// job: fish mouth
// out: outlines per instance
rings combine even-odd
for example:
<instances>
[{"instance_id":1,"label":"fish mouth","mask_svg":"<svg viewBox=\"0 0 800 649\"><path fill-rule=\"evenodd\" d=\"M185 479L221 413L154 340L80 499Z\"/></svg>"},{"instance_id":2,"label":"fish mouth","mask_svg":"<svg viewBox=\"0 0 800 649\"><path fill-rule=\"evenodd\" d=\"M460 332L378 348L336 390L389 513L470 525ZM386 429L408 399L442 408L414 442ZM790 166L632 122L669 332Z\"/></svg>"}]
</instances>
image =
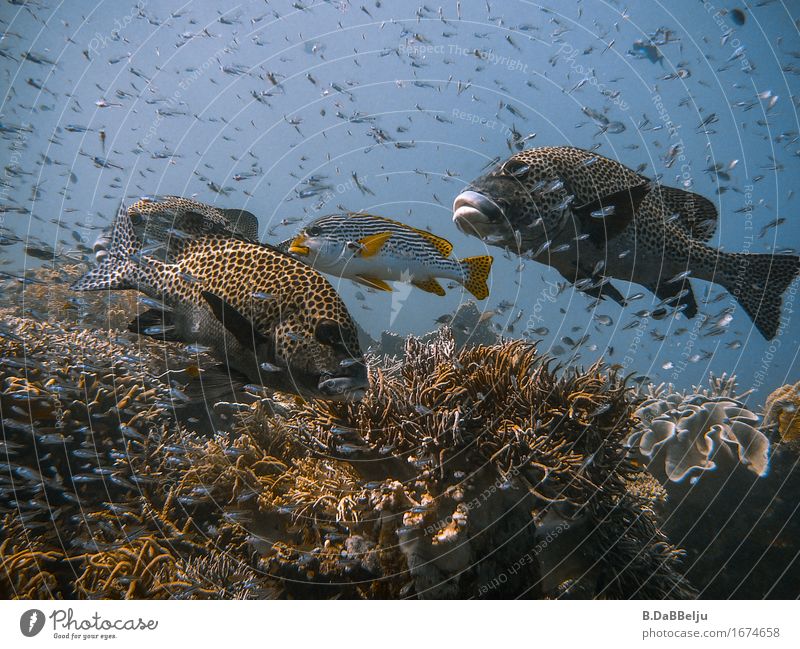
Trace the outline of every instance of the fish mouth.
<instances>
[{"instance_id":1,"label":"fish mouth","mask_svg":"<svg viewBox=\"0 0 800 649\"><path fill-rule=\"evenodd\" d=\"M455 198L453 206L453 221L459 229L466 234L480 237L484 237L490 234L492 227L506 219L504 211L492 199L481 193L473 190L466 190Z\"/></svg>"},{"instance_id":2,"label":"fish mouth","mask_svg":"<svg viewBox=\"0 0 800 649\"><path fill-rule=\"evenodd\" d=\"M363 399L369 386L369 384L350 377L342 377L322 380L317 387L320 393L320 398L333 401L356 402Z\"/></svg>"},{"instance_id":3,"label":"fish mouth","mask_svg":"<svg viewBox=\"0 0 800 649\"><path fill-rule=\"evenodd\" d=\"M350 364L335 375L323 376L319 382L317 387L320 397L327 400L353 402L362 400L369 386L368 370L365 364L360 360Z\"/></svg>"},{"instance_id":4,"label":"fish mouth","mask_svg":"<svg viewBox=\"0 0 800 649\"><path fill-rule=\"evenodd\" d=\"M299 255L306 256L310 254L310 249L307 245L303 245L306 243L306 237L302 235L299 235L293 239L288 249L288 252Z\"/></svg>"}]
</instances>

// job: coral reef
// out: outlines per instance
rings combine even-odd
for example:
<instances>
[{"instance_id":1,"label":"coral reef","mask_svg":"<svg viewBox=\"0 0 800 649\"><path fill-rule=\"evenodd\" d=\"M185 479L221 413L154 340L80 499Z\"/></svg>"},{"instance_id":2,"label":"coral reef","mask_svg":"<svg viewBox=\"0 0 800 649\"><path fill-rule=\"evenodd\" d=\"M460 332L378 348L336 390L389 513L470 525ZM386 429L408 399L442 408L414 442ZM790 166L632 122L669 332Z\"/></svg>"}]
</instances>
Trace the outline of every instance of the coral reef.
<instances>
[{"instance_id":1,"label":"coral reef","mask_svg":"<svg viewBox=\"0 0 800 649\"><path fill-rule=\"evenodd\" d=\"M626 443L643 457L650 472L660 479L680 482L695 470L695 474L715 469L719 462L738 461L759 476L764 476L768 469L769 440L758 428L759 418L740 402L741 395L735 395L735 377L716 379L712 375L709 390L695 386L691 393L677 392L670 386L649 387L646 397L634 414L641 421Z\"/></svg>"},{"instance_id":2,"label":"coral reef","mask_svg":"<svg viewBox=\"0 0 800 649\"><path fill-rule=\"evenodd\" d=\"M782 442L796 442L800 440L800 417L797 412L800 407L800 382L793 384L785 385L772 392L767 399L765 404L764 427L776 425Z\"/></svg>"},{"instance_id":3,"label":"coral reef","mask_svg":"<svg viewBox=\"0 0 800 649\"><path fill-rule=\"evenodd\" d=\"M491 318L485 317L473 301L469 301L460 305L452 317L444 317L458 349L468 345L490 345L499 341L500 337L495 331L492 326ZM404 354L406 338L393 332L385 331L381 334L379 349L381 353L390 356L400 357ZM419 337L424 342L429 342L435 339L438 331L432 331Z\"/></svg>"},{"instance_id":4,"label":"coral reef","mask_svg":"<svg viewBox=\"0 0 800 649\"><path fill-rule=\"evenodd\" d=\"M665 391L663 386L648 389L638 410L642 422L632 441L635 451L654 447L655 433L648 433L648 423L658 432L659 420L669 423L679 421L689 432L684 440L666 437L665 448L650 457L639 454L663 485L665 497L656 501L654 508L662 527L671 541L686 549L685 574L693 584L698 584L701 598L797 598L800 579L800 565L796 560L796 540L800 534L800 521L796 514L796 494L800 488L797 449L793 444L773 444L769 449L769 464L767 472L767 437L760 431L754 432L758 419L748 410L742 411L747 394L737 392L735 377L710 377L708 387L694 386L690 395ZM672 480L691 465L707 467L693 469L695 479ZM692 425L703 431L700 438L691 433ZM746 439L752 439L749 454ZM700 443L690 444L692 437Z\"/></svg>"},{"instance_id":5,"label":"coral reef","mask_svg":"<svg viewBox=\"0 0 800 649\"><path fill-rule=\"evenodd\" d=\"M685 574L692 583L698 585L700 598L723 599L733 598L754 599L796 599L800 594L800 564L797 560L797 539L800 534L800 519L797 515L797 494L800 488L799 460L796 445L779 444L772 447L768 475L760 477L743 465L737 462L706 474L698 481L665 482L666 498L657 502L655 508L662 529L670 540L688 552L683 564Z\"/></svg>"},{"instance_id":6,"label":"coral reef","mask_svg":"<svg viewBox=\"0 0 800 649\"><path fill-rule=\"evenodd\" d=\"M198 432L192 408L184 408L197 358L179 345L138 338L126 332L86 329L70 320L22 318L4 309L0 353L3 463L0 467L0 594L7 597L117 598L428 597L687 597L694 593L677 570L680 553L659 530L653 509L664 495L653 481L629 461L623 442L634 431L634 394L614 372L600 367L556 373L531 344L512 342L458 350L448 331L427 342L409 338L402 361L372 359L370 392L360 404L297 403L248 385L240 400L214 403L215 432Z\"/></svg>"}]
</instances>

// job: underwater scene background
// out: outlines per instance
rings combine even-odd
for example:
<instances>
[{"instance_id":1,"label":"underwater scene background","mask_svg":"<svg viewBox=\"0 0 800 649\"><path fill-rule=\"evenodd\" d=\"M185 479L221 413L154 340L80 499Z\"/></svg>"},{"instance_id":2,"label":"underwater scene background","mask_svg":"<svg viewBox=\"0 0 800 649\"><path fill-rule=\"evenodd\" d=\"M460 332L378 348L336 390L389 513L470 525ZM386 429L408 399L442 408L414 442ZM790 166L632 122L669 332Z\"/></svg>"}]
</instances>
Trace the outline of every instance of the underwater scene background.
<instances>
[{"instance_id":1,"label":"underwater scene background","mask_svg":"<svg viewBox=\"0 0 800 649\"><path fill-rule=\"evenodd\" d=\"M552 249L537 255L496 238L472 236L453 222L453 202L474 180L526 148L571 146L617 161L646 178L710 199L720 216L707 246L733 253L797 254L798 100L800 37L796 7L778 2L443 2L433 5L384 1L185 3L141 1L132 3L9 2L2 6L0 131L4 171L0 195L0 412L3 438L0 447L0 594L6 597L264 598L269 597L794 598L798 597L798 355L797 281L786 288L774 338L767 340L725 287L688 275L671 279L693 289L700 312L691 319L637 283L612 280L628 304L592 297L548 265ZM493 256L485 299L462 280L442 280L445 296L400 280L387 289L326 273L357 329L370 386L359 399L339 401L283 389L240 373L233 356L171 336L167 317L128 329L134 316L160 304L132 290L73 291L87 271L121 258L110 235L112 225L140 214L125 208L143 199L181 242L209 234L174 225L184 214L164 196L189 197L202 206L248 211L258 219L258 239L288 277L288 247L300 250L299 233L322 215L354 211L383 216L450 241L455 259ZM222 261L224 279L253 293L262 268ZM201 312L229 325L240 313L208 298ZM208 208L214 237L235 238L220 211ZM349 380L362 359L350 344L343 366ZM276 359L255 358L262 371L277 374ZM302 284L303 303L317 309L311 284ZM593 218L615 216L607 204L593 207Z\"/></svg>"}]
</instances>

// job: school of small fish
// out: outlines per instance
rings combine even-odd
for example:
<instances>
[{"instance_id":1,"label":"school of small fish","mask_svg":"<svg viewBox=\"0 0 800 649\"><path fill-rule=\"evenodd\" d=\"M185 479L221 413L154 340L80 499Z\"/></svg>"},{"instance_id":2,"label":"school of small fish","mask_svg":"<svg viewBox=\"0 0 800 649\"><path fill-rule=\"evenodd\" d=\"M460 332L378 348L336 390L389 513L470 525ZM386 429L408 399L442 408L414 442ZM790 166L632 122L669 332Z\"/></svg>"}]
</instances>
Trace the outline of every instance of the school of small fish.
<instances>
[{"instance_id":1,"label":"school of small fish","mask_svg":"<svg viewBox=\"0 0 800 649\"><path fill-rule=\"evenodd\" d=\"M575 213L588 205L584 229L538 237L547 219L542 213L529 219L529 229L486 233L482 243L463 236L442 217L471 180L500 167L522 182L529 170L509 167L508 159L539 146L572 143L584 150L587 174L606 158L663 187L680 188L715 204L724 252L775 253L788 264L781 277L792 279L796 242L793 214L800 134L788 117L799 105L790 83L800 75L800 43L781 35L774 44L776 78L757 54L751 8L733 4L701 19L709 22L694 39L687 38L686 26L664 14L633 16L628 8L607 16L586 0L568 8L540 7L517 15L500 2L408 6L403 20L378 1L330 0L317 5L289 1L210 11L139 3L117 17L121 26L74 36L77 16L43 3L10 3L0 47L0 67L10 83L0 119L0 136L9 153L0 205L0 262L3 281L16 285L34 285L28 266L100 262L109 255L111 220L120 199L129 204L162 189L220 209L251 213L261 228L261 239L330 276L352 279L359 285L336 284L355 318L374 335L387 326L389 307L381 298L397 301L404 281L434 295L476 297L496 334L546 340L551 352L573 362L601 357L622 361L633 348L637 369L668 377L687 362L703 369L718 358L739 362L754 338L736 306L748 297L730 298L724 273L698 271L693 262L670 264L658 278L625 276L656 293L615 285L642 249L617 245L611 255L584 255L600 231L627 217L624 204L582 200L557 172L536 190L558 213ZM165 239L196 236L163 212L164 221L148 220L155 230L141 233L144 257L167 261ZM772 302L742 305L765 338L784 334L786 313ZM442 310L419 309L403 326L421 332L439 324ZM337 218L370 213L378 221L346 232ZM163 318L141 326L150 336L170 333ZM688 220L678 211L662 215L667 228L680 228ZM711 236L706 210L696 221L699 237ZM430 298L415 291L403 299L403 309ZM189 286L201 280L182 270L179 279ZM719 102L711 98L721 78L725 95ZM492 263L487 246L506 251ZM764 296L778 291L756 278ZM735 131L742 146L724 148ZM610 310L604 296L627 305ZM576 29L582 21L591 26L591 36ZM567 268L581 251L580 269ZM785 282L777 295L793 296ZM575 291L598 299L580 302ZM258 232L237 233L254 242ZM730 233L746 229L744 242ZM267 303L271 291L255 290ZM449 153L441 142L458 142Z\"/></svg>"}]
</instances>

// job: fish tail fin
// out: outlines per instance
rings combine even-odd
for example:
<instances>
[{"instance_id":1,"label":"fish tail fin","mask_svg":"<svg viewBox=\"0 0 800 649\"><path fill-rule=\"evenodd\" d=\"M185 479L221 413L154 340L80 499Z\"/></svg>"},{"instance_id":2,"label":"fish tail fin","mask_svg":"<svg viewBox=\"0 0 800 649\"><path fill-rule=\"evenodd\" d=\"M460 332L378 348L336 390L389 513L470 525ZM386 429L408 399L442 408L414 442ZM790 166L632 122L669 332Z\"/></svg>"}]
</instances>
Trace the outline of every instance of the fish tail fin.
<instances>
[{"instance_id":1,"label":"fish tail fin","mask_svg":"<svg viewBox=\"0 0 800 649\"><path fill-rule=\"evenodd\" d=\"M90 291L135 288L134 279L136 265L133 259L133 255L141 250L141 243L136 235L130 218L124 205L120 205L113 227L110 244L105 255L98 265L72 284L71 290L78 291Z\"/></svg>"},{"instance_id":2,"label":"fish tail fin","mask_svg":"<svg viewBox=\"0 0 800 649\"><path fill-rule=\"evenodd\" d=\"M491 256L477 256L465 258L460 261L464 275L463 285L476 299L482 300L489 296L489 290L487 282L493 259Z\"/></svg>"},{"instance_id":3,"label":"fish tail fin","mask_svg":"<svg viewBox=\"0 0 800 649\"><path fill-rule=\"evenodd\" d=\"M781 318L782 300L783 294L800 271L800 256L785 254L734 254L734 270L727 272L723 282L725 286L736 298L746 313L750 316L759 332L768 340L772 340L778 333Z\"/></svg>"}]
</instances>

